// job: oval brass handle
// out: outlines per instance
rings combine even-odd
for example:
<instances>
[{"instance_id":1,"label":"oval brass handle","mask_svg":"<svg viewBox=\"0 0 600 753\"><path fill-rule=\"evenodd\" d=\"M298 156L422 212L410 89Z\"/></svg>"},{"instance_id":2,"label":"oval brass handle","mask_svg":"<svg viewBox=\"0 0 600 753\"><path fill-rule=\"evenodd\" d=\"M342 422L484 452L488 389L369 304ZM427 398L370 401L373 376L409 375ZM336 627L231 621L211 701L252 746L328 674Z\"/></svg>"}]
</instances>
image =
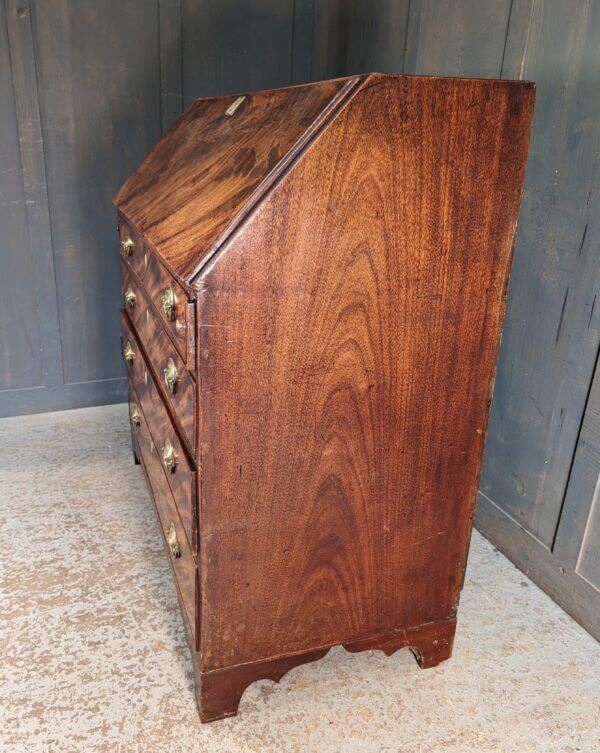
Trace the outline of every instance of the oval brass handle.
<instances>
[{"instance_id":1,"label":"oval brass handle","mask_svg":"<svg viewBox=\"0 0 600 753\"><path fill-rule=\"evenodd\" d=\"M129 340L128 339L123 350L123 356L127 364L131 366L135 358L135 353Z\"/></svg>"},{"instance_id":2,"label":"oval brass handle","mask_svg":"<svg viewBox=\"0 0 600 753\"><path fill-rule=\"evenodd\" d=\"M129 256L133 253L134 241L129 236L121 241L121 246L122 252L124 256Z\"/></svg>"},{"instance_id":3,"label":"oval brass handle","mask_svg":"<svg viewBox=\"0 0 600 753\"><path fill-rule=\"evenodd\" d=\"M141 421L138 407L136 403L131 403L129 409L130 420L135 427L139 427Z\"/></svg>"},{"instance_id":4,"label":"oval brass handle","mask_svg":"<svg viewBox=\"0 0 600 753\"><path fill-rule=\"evenodd\" d=\"M175 320L176 316L177 297L170 283L161 294L162 307L167 319L171 321Z\"/></svg>"},{"instance_id":5,"label":"oval brass handle","mask_svg":"<svg viewBox=\"0 0 600 753\"><path fill-rule=\"evenodd\" d=\"M169 439L167 439L162 449L162 457L163 463L168 472L171 474L175 473L177 465L177 457L174 449Z\"/></svg>"},{"instance_id":6,"label":"oval brass handle","mask_svg":"<svg viewBox=\"0 0 600 753\"><path fill-rule=\"evenodd\" d=\"M174 523L171 523L166 533L166 539L171 553L174 558L180 558L182 553L180 544L175 527Z\"/></svg>"},{"instance_id":7,"label":"oval brass handle","mask_svg":"<svg viewBox=\"0 0 600 753\"><path fill-rule=\"evenodd\" d=\"M164 379L166 386L168 390L171 394L175 394L177 385L178 377L178 372L174 362L172 358L169 358L167 362L166 366L164 370Z\"/></svg>"},{"instance_id":8,"label":"oval brass handle","mask_svg":"<svg viewBox=\"0 0 600 753\"><path fill-rule=\"evenodd\" d=\"M129 308L133 308L135 304L136 296L131 285L131 283L127 288L124 294L124 299L126 303Z\"/></svg>"}]
</instances>

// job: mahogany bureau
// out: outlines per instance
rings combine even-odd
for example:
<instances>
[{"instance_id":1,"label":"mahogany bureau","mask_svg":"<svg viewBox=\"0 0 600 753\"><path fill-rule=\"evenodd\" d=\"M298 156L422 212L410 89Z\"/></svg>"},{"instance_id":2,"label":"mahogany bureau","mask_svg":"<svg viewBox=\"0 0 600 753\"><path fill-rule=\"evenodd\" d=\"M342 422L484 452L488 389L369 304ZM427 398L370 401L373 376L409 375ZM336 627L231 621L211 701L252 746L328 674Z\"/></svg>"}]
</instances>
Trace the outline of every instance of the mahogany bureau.
<instances>
[{"instance_id":1,"label":"mahogany bureau","mask_svg":"<svg viewBox=\"0 0 600 753\"><path fill-rule=\"evenodd\" d=\"M196 101L167 132L116 196L122 264L122 347L130 384L130 415L135 458L145 470L176 583L195 670L199 711L204 722L235 714L244 689L258 678L278 679L292 667L323 657L330 647L341 644L350 651L412 649L421 667L432 667L451 656L459 595L463 584L535 97L532 83L371 74L270 91Z\"/></svg>"}]
</instances>

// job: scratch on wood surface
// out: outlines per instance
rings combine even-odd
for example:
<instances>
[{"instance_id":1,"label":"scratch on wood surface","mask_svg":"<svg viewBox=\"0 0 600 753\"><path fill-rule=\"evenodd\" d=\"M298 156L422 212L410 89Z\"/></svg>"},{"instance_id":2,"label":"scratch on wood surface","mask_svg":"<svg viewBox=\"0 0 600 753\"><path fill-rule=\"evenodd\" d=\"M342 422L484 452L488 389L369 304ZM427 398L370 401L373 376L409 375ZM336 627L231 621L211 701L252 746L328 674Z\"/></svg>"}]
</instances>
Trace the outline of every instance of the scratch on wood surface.
<instances>
[{"instance_id":1,"label":"scratch on wood surface","mask_svg":"<svg viewBox=\"0 0 600 753\"><path fill-rule=\"evenodd\" d=\"M567 288L562 305L561 312L557 329L556 338L556 344L558 342L560 335L564 317L565 310L569 292L569 288Z\"/></svg>"},{"instance_id":2,"label":"scratch on wood surface","mask_svg":"<svg viewBox=\"0 0 600 753\"><path fill-rule=\"evenodd\" d=\"M448 531L445 529L435 533L427 537L411 543L405 548L411 548L426 542L430 540L446 533Z\"/></svg>"},{"instance_id":3,"label":"scratch on wood surface","mask_svg":"<svg viewBox=\"0 0 600 753\"><path fill-rule=\"evenodd\" d=\"M589 223L586 223L582 236L582 237L579 249L579 255L581 255L585 241L587 233Z\"/></svg>"},{"instance_id":4,"label":"scratch on wood surface","mask_svg":"<svg viewBox=\"0 0 600 753\"><path fill-rule=\"evenodd\" d=\"M594 295L594 296L590 312L590 315L588 321L587 329L589 330L591 325L592 320L595 309L595 307L597 295Z\"/></svg>"},{"instance_id":5,"label":"scratch on wood surface","mask_svg":"<svg viewBox=\"0 0 600 753\"><path fill-rule=\"evenodd\" d=\"M538 404L531 394L532 393L528 393L528 396L530 400L536 409L539 415L543 418L545 418L545 416Z\"/></svg>"}]
</instances>

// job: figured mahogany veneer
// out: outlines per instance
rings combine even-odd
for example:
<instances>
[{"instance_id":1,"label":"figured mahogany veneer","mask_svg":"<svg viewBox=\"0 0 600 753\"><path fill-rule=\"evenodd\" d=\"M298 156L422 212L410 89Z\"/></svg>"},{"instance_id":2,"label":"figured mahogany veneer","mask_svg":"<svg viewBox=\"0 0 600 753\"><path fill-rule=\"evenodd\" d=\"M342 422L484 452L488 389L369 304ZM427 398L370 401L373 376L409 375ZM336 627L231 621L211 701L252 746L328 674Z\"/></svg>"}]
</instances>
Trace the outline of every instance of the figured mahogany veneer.
<instances>
[{"instance_id":1,"label":"figured mahogany veneer","mask_svg":"<svg viewBox=\"0 0 600 753\"><path fill-rule=\"evenodd\" d=\"M156 512L174 574L179 596L187 623L186 628L193 638L192 642L195 648L197 635L196 622L196 569L195 562L180 519L174 500L166 483L159 455L159 450L149 428L148 423L136 399L135 389L130 385L130 405L137 406L139 419L132 420L132 434L135 456L143 465L151 492L155 501ZM175 532L179 553L176 557L171 551L168 539L171 525Z\"/></svg>"},{"instance_id":2,"label":"figured mahogany veneer","mask_svg":"<svg viewBox=\"0 0 600 753\"><path fill-rule=\"evenodd\" d=\"M155 380L165 400L171 407L180 422L186 443L193 449L195 445L195 417L196 387L194 379L194 372L187 368L184 360L166 331L161 325L158 316L144 293L144 289L127 268L122 266L121 272L124 306L129 318L142 342L147 353L150 365L155 373ZM177 375L174 392L169 389L165 374L170 361Z\"/></svg>"},{"instance_id":3,"label":"figured mahogany veneer","mask_svg":"<svg viewBox=\"0 0 600 753\"><path fill-rule=\"evenodd\" d=\"M134 231L130 225L121 219L118 225L119 240L121 257L126 259L129 265L139 278L143 280L146 270L146 256L144 243L139 234Z\"/></svg>"},{"instance_id":4,"label":"figured mahogany veneer","mask_svg":"<svg viewBox=\"0 0 600 753\"><path fill-rule=\"evenodd\" d=\"M136 353L136 364L128 367L130 371L130 384L136 396L135 403L144 414L146 423L152 427L151 433L156 449L156 455L162 465L182 523L188 540L193 551L197 552L197 516L195 512L197 494L196 483L196 473L184 445L179 438L177 431L160 396L141 345L125 314L121 314L121 343L132 342ZM173 451L173 461L168 467L163 458L163 453L168 441Z\"/></svg>"},{"instance_id":5,"label":"figured mahogany veneer","mask_svg":"<svg viewBox=\"0 0 600 753\"><path fill-rule=\"evenodd\" d=\"M194 305L188 301L188 297L185 291L159 261L156 255L152 253L147 253L147 268L144 280L144 286L149 299L152 303L154 308L170 335L181 357L187 364L192 372L195 367L195 348ZM171 317L167 316L165 305L165 299L168 292L174 295L174 308Z\"/></svg>"},{"instance_id":6,"label":"figured mahogany veneer","mask_svg":"<svg viewBox=\"0 0 600 753\"><path fill-rule=\"evenodd\" d=\"M218 247L229 227L242 218L246 206L258 197L289 162L294 150L302 143L307 143L319 124L359 80L352 78L249 94L236 106L236 96L199 99L190 106L122 187L114 201L120 210L161 254L175 274L186 280L198 269L208 253Z\"/></svg>"},{"instance_id":7,"label":"figured mahogany veneer","mask_svg":"<svg viewBox=\"0 0 600 753\"><path fill-rule=\"evenodd\" d=\"M169 130L116 197L121 229L135 240L134 254L122 254L124 306L122 340L136 351L128 370L133 398L143 417L133 428L134 449L145 470L163 532L173 517L173 532L185 541L185 554L172 560L193 655L199 711L204 722L234 714L245 687L259 678L279 679L289 668L322 657L331 646L343 645L348 651L412 649L421 667L431 667L450 656L467 558L534 103L532 83L372 74L322 83L195 102ZM171 359L180 378L173 394L165 386L165 359ZM174 474L159 455L166 437L179 460ZM175 307L163 304L167 285L175 294Z\"/></svg>"}]
</instances>

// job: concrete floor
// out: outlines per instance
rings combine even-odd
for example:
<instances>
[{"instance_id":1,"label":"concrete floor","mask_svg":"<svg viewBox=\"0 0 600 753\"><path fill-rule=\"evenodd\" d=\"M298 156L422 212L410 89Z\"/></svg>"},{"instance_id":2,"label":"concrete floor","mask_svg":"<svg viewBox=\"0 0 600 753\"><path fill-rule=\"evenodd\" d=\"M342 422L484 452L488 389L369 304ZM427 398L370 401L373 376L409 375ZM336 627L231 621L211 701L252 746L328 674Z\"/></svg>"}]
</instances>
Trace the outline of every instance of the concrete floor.
<instances>
[{"instance_id":1,"label":"concrete floor","mask_svg":"<svg viewBox=\"0 0 600 753\"><path fill-rule=\"evenodd\" d=\"M600 645L478 535L474 536L453 659L435 669L420 672L408 649L388 658L379 652L351 655L336 648L322 661L293 670L277 685L264 680L245 691L238 717L202 726L196 714L191 667L174 588L140 468L133 466L125 405L0 420L0 605L1 617L0 750L12 753L61 753L189 751L319 751L462 753L543 751L597 753L600 749Z\"/></svg>"}]
</instances>

